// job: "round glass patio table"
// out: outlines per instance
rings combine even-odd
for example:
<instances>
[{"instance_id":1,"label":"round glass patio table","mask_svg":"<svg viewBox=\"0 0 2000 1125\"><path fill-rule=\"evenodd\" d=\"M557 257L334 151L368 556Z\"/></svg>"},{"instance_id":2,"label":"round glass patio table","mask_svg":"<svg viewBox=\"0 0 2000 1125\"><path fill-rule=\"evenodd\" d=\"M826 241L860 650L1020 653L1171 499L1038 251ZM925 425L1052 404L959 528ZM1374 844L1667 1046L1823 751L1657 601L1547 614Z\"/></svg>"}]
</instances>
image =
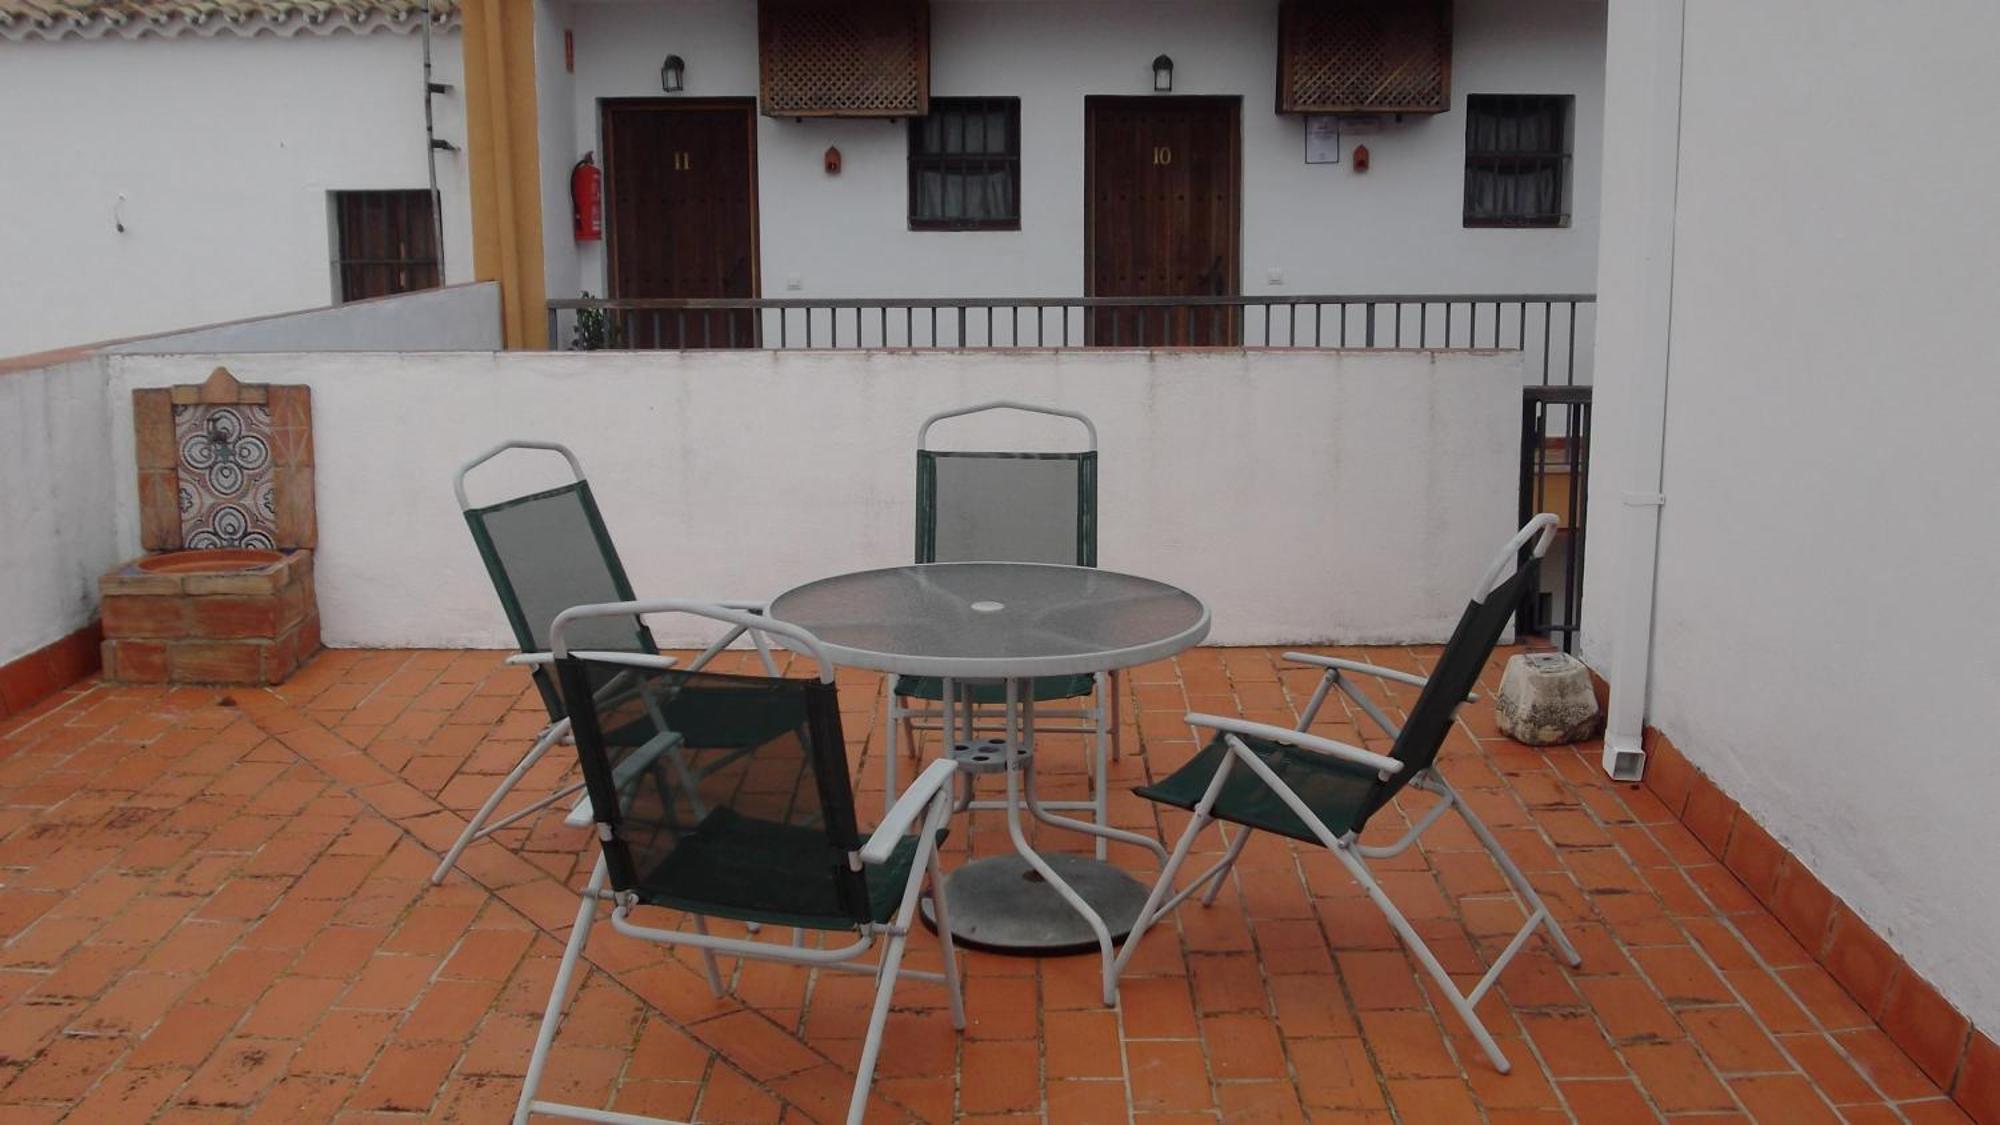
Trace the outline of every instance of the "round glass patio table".
<instances>
[{"instance_id":1,"label":"round glass patio table","mask_svg":"<svg viewBox=\"0 0 2000 1125\"><path fill-rule=\"evenodd\" d=\"M969 712L952 753L966 773L1002 772L1007 780L1006 820L1016 855L974 861L949 875L946 890L953 937L972 946L1019 953L1077 952L1097 947L1106 962L1106 1002L1111 1003L1113 943L1129 931L1148 889L1109 863L1070 854L1041 856L1021 832L1024 809L1044 824L1143 846L1165 860L1160 844L1148 837L1052 814L1039 806L1034 789L1032 752L1024 737L1032 713L1031 682L1036 677L1093 674L1164 659L1200 642L1209 632L1209 611L1197 597L1163 582L1101 569L1033 563L967 562L908 565L834 576L796 587L770 602L769 615L812 631L837 664L896 674L943 678L949 702L954 683L999 681L1007 683L1006 740L980 742L971 738Z\"/></svg>"}]
</instances>

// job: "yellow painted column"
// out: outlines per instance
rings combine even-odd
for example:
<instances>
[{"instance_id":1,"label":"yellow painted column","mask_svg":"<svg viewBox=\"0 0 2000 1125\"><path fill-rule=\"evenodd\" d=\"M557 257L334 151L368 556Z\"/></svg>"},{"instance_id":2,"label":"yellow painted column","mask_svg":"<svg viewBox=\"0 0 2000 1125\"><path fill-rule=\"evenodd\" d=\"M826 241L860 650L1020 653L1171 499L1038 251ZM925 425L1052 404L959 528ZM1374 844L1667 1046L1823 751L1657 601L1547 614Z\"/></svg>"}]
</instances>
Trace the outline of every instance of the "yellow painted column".
<instances>
[{"instance_id":1,"label":"yellow painted column","mask_svg":"<svg viewBox=\"0 0 2000 1125\"><path fill-rule=\"evenodd\" d=\"M537 106L534 49L534 0L463 0L462 21L474 269L476 279L501 282L504 344L511 349L547 348L544 271L542 257Z\"/></svg>"}]
</instances>

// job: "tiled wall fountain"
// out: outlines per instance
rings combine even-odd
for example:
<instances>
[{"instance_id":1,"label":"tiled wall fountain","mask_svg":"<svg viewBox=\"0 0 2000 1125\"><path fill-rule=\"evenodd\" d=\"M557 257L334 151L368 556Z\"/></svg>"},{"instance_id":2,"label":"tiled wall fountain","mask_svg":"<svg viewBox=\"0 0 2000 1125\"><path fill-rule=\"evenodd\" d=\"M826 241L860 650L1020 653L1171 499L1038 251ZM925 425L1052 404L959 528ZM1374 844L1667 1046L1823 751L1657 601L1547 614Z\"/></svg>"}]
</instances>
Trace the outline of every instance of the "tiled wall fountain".
<instances>
[{"instance_id":1,"label":"tiled wall fountain","mask_svg":"<svg viewBox=\"0 0 2000 1125\"><path fill-rule=\"evenodd\" d=\"M217 368L204 384L133 391L142 546L150 553L101 577L104 677L128 682L277 684L321 646L311 553L316 544L310 387L240 384L226 369Z\"/></svg>"}]
</instances>

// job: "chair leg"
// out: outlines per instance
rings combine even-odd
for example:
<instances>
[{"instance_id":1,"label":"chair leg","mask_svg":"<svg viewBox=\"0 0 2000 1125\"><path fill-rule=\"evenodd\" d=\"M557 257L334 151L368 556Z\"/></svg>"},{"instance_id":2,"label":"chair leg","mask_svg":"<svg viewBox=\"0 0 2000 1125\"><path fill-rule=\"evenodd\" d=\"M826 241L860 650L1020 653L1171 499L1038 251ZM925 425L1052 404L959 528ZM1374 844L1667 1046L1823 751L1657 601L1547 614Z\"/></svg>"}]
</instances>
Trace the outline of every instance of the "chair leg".
<instances>
[{"instance_id":1,"label":"chair leg","mask_svg":"<svg viewBox=\"0 0 2000 1125\"><path fill-rule=\"evenodd\" d=\"M884 771L885 784L884 799L884 812L893 805L899 795L897 771L899 717L896 697L893 691L893 680L886 689Z\"/></svg>"},{"instance_id":2,"label":"chair leg","mask_svg":"<svg viewBox=\"0 0 2000 1125\"><path fill-rule=\"evenodd\" d=\"M472 818L429 877L433 885L441 884L467 847L482 835L482 830L499 805L541 758L570 731L570 722L566 719L551 724L533 746L493 791ZM558 798L550 798L545 804Z\"/></svg>"},{"instance_id":3,"label":"chair leg","mask_svg":"<svg viewBox=\"0 0 2000 1125\"><path fill-rule=\"evenodd\" d=\"M945 981L948 993L951 1016L954 1028L963 1032L966 1025L962 991L962 985L954 939L951 932L946 900L945 878L934 846L927 860L930 888L936 916L936 928L940 943Z\"/></svg>"},{"instance_id":4,"label":"chair leg","mask_svg":"<svg viewBox=\"0 0 2000 1125\"><path fill-rule=\"evenodd\" d=\"M1192 815L1188 826L1176 843L1145 903L1140 910L1113 963L1112 970L1113 986L1128 964L1144 934L1169 908L1162 904L1172 889L1174 878L1190 853L1194 840L1213 820L1205 814L1209 801L1205 799Z\"/></svg>"},{"instance_id":5,"label":"chair leg","mask_svg":"<svg viewBox=\"0 0 2000 1125\"><path fill-rule=\"evenodd\" d=\"M718 962L713 950L703 948L702 953L706 978L713 995L720 997L726 993L721 977ZM707 936L708 930L705 919L700 914L692 915L693 927L697 933Z\"/></svg>"},{"instance_id":6,"label":"chair leg","mask_svg":"<svg viewBox=\"0 0 2000 1125\"><path fill-rule=\"evenodd\" d=\"M547 1064L554 1036L559 1025L573 974L587 942L595 917L598 902L597 895L607 881L607 867L601 857L581 898L577 914L546 1006L513 1118L514 1125L527 1125L536 1092Z\"/></svg>"},{"instance_id":7,"label":"chair leg","mask_svg":"<svg viewBox=\"0 0 2000 1125\"><path fill-rule=\"evenodd\" d=\"M1122 709L1121 697L1122 693L1122 670L1112 670L1108 675L1110 686L1109 697L1107 701L1110 716L1111 742L1111 756L1114 761L1121 757L1122 739L1121 721Z\"/></svg>"},{"instance_id":8,"label":"chair leg","mask_svg":"<svg viewBox=\"0 0 2000 1125\"><path fill-rule=\"evenodd\" d=\"M1229 841L1223 858L1207 877L1211 880L1200 898L1201 906L1208 907L1212 906L1230 871L1244 849L1253 830L1246 826L1238 826L1235 837Z\"/></svg>"},{"instance_id":9,"label":"chair leg","mask_svg":"<svg viewBox=\"0 0 2000 1125\"><path fill-rule=\"evenodd\" d=\"M1330 849L1361 886L1366 894L1384 914L1393 929L1436 983L1496 1069L1503 1074L1510 1073L1511 1065L1477 1015L1475 1005L1485 983L1468 999L1399 909L1375 880L1362 857L1350 845ZM1488 975L1488 983L1518 947L1516 942Z\"/></svg>"},{"instance_id":10,"label":"chair leg","mask_svg":"<svg viewBox=\"0 0 2000 1125\"><path fill-rule=\"evenodd\" d=\"M1109 686L1110 676L1100 673L1096 683L1098 698L1093 709L1094 730L1092 752L1094 756L1093 773L1094 820L1099 828L1108 827L1109 764L1107 754L1110 740L1107 736L1108 698L1116 694ZM1102 863L1107 859L1108 839L1099 835L1095 845L1095 858Z\"/></svg>"},{"instance_id":11,"label":"chair leg","mask_svg":"<svg viewBox=\"0 0 2000 1125\"><path fill-rule=\"evenodd\" d=\"M892 937L882 955L878 970L878 986L865 1037L846 1120L849 1125L862 1125L896 981L899 974L907 937L900 934Z\"/></svg>"},{"instance_id":12,"label":"chair leg","mask_svg":"<svg viewBox=\"0 0 2000 1125\"><path fill-rule=\"evenodd\" d=\"M1512 887L1530 911L1531 918L1538 915L1549 938L1564 961L1572 968L1581 966L1581 957L1532 885L1498 840L1462 799L1440 778L1434 777L1434 784L1451 803L1500 868Z\"/></svg>"}]
</instances>

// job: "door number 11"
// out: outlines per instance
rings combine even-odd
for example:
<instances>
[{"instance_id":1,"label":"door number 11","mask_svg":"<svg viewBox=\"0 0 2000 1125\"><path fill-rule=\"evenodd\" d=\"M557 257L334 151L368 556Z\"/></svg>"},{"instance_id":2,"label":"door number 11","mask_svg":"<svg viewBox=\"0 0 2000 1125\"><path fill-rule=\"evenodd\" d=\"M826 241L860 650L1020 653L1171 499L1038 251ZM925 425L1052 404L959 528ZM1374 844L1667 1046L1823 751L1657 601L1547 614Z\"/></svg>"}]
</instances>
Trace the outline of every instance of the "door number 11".
<instances>
[{"instance_id":1,"label":"door number 11","mask_svg":"<svg viewBox=\"0 0 2000 1125\"><path fill-rule=\"evenodd\" d=\"M672 165L674 171L686 171L691 170L691 157L688 151L677 151L672 154Z\"/></svg>"}]
</instances>

